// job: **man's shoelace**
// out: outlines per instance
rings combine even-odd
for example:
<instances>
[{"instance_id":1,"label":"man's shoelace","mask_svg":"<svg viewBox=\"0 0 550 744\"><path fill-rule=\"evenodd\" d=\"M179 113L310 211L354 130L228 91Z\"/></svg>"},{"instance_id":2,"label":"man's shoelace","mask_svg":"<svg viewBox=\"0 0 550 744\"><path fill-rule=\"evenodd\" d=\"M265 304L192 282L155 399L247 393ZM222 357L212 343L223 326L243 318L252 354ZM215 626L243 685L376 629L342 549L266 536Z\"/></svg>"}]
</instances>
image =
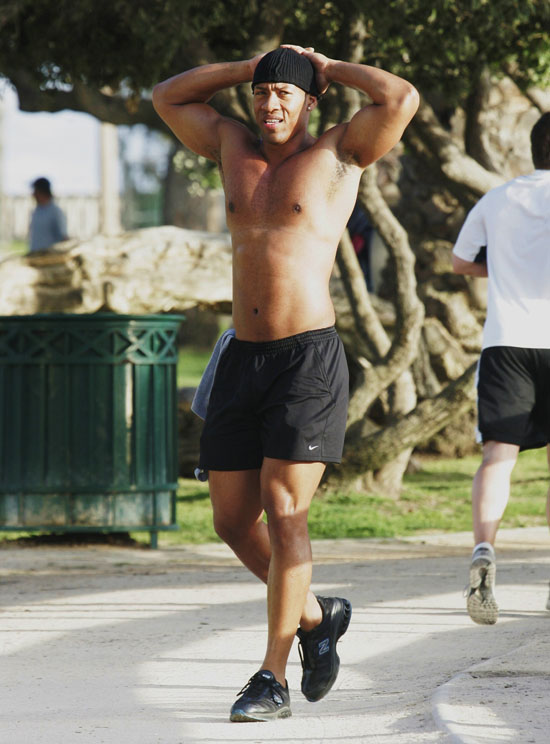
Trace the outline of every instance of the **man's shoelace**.
<instances>
[{"instance_id":1,"label":"man's shoelace","mask_svg":"<svg viewBox=\"0 0 550 744\"><path fill-rule=\"evenodd\" d=\"M303 669L305 664L310 668L314 668L322 666L323 662L330 663L330 654L325 654L321 656L317 656L314 654L310 654L308 648L308 644L304 641L300 639L298 646L299 655ZM316 640L312 643L317 643L320 641Z\"/></svg>"},{"instance_id":2,"label":"man's shoelace","mask_svg":"<svg viewBox=\"0 0 550 744\"><path fill-rule=\"evenodd\" d=\"M298 650L301 663L303 670L306 665L311 667L312 665L309 658L309 654L307 653L307 649L305 644L300 640L298 646Z\"/></svg>"},{"instance_id":3,"label":"man's shoelace","mask_svg":"<svg viewBox=\"0 0 550 744\"><path fill-rule=\"evenodd\" d=\"M246 693L250 697L259 697L264 694L267 687L271 697L274 702L278 702L281 697L279 693L275 691L273 686L268 679L257 674L252 677L249 680L236 696L238 697ZM276 694L277 699L274 698Z\"/></svg>"}]
</instances>

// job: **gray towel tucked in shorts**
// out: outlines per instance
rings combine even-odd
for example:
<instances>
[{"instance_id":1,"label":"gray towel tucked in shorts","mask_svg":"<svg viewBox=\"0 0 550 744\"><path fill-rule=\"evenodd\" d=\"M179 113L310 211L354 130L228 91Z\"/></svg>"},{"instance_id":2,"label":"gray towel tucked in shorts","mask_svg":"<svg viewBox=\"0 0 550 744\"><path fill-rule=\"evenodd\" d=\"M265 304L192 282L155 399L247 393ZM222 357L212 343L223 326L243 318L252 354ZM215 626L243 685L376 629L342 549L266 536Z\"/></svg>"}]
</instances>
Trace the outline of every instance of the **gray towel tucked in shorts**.
<instances>
[{"instance_id":1,"label":"gray towel tucked in shorts","mask_svg":"<svg viewBox=\"0 0 550 744\"><path fill-rule=\"evenodd\" d=\"M206 416L208 405L217 367L220 359L222 355L227 348L232 338L235 337L235 329L231 328L223 333L216 343L209 361L202 376L194 396L191 406L191 410L200 418L204 420ZM208 471L197 467L194 472L196 478L200 481L206 481L208 478Z\"/></svg>"},{"instance_id":2,"label":"gray towel tucked in shorts","mask_svg":"<svg viewBox=\"0 0 550 744\"><path fill-rule=\"evenodd\" d=\"M191 410L202 419L205 420L211 391L220 357L227 348L231 340L235 335L235 329L231 328L223 333L216 343L209 361L202 376L194 396L191 406Z\"/></svg>"}]
</instances>

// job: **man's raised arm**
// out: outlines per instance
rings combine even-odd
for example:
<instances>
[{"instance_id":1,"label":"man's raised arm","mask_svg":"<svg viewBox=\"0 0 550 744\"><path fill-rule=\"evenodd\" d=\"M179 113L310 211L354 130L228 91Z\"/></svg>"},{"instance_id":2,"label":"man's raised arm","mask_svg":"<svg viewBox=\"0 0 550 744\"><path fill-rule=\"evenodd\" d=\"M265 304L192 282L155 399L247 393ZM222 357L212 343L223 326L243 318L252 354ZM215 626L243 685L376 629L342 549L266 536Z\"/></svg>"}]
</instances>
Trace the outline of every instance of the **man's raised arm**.
<instances>
[{"instance_id":1,"label":"man's raised arm","mask_svg":"<svg viewBox=\"0 0 550 744\"><path fill-rule=\"evenodd\" d=\"M350 160L363 169L390 150L400 139L407 125L415 114L419 104L419 95L414 86L405 80L379 68L331 59L308 48L293 47L309 58L316 69L319 89L324 92L330 83L334 82L354 88L367 94L372 102L361 109L342 129L342 135L337 144L340 156Z\"/></svg>"},{"instance_id":2,"label":"man's raised arm","mask_svg":"<svg viewBox=\"0 0 550 744\"><path fill-rule=\"evenodd\" d=\"M220 123L226 120L206 103L220 90L252 80L255 67L262 55L254 58L237 62L215 63L193 68L156 85L153 90L152 101L156 111L183 144L198 154L217 160L220 144Z\"/></svg>"}]
</instances>

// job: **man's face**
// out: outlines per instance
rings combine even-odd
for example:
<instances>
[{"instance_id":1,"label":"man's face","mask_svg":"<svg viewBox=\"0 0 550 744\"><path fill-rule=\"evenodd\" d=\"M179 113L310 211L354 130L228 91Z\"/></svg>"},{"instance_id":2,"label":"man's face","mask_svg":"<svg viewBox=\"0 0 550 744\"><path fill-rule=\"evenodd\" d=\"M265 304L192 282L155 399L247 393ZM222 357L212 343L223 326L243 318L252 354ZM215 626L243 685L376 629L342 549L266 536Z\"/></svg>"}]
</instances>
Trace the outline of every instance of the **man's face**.
<instances>
[{"instance_id":1,"label":"man's face","mask_svg":"<svg viewBox=\"0 0 550 744\"><path fill-rule=\"evenodd\" d=\"M38 189L35 188L33 191L33 196L35 200L38 205L42 205L46 204L50 201L50 197L49 196Z\"/></svg>"},{"instance_id":2,"label":"man's face","mask_svg":"<svg viewBox=\"0 0 550 744\"><path fill-rule=\"evenodd\" d=\"M260 83L255 86L253 96L254 110L256 121L260 129L262 137L265 141L275 144L281 144L287 142L299 126L306 126L308 117L308 101L314 101L313 97L307 95L301 88L289 83Z\"/></svg>"}]
</instances>

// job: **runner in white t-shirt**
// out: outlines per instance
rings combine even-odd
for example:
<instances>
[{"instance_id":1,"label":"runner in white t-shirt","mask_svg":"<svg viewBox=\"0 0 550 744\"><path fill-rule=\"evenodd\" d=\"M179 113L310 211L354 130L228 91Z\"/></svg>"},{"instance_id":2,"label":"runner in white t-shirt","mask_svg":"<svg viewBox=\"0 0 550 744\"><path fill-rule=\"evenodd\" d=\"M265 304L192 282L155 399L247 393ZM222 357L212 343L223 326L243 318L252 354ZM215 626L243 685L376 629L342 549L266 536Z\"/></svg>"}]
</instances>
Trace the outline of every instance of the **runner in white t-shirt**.
<instances>
[{"instance_id":1,"label":"runner in white t-shirt","mask_svg":"<svg viewBox=\"0 0 550 744\"><path fill-rule=\"evenodd\" d=\"M550 112L540 118L531 131L531 151L536 170L529 175L519 177L487 193L470 212L459 235L453 251L453 268L456 273L488 277L487 315L483 333L483 347L478 370L478 428L483 447L483 460L473 480L472 501L474 540L467 605L470 617L479 624L494 624L498 617L498 608L493 592L496 569L494 547L498 527L509 498L511 473L520 450L545 446L550 442ZM550 525L550 492L547 501L547 516Z\"/></svg>"}]
</instances>

